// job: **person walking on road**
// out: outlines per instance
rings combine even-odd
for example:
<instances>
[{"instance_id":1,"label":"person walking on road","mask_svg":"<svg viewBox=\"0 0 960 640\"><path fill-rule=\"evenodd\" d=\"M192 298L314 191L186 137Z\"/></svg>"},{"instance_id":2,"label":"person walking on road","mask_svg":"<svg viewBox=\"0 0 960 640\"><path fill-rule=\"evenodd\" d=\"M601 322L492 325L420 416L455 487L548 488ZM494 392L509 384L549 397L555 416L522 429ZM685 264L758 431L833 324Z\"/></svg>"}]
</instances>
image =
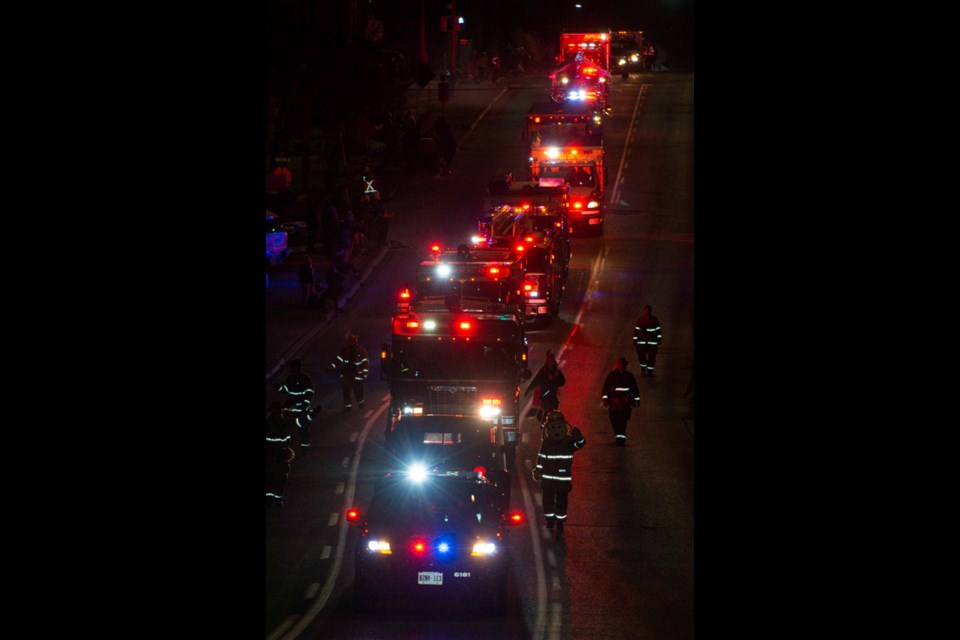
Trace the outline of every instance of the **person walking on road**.
<instances>
[{"instance_id":1,"label":"person walking on road","mask_svg":"<svg viewBox=\"0 0 960 640\"><path fill-rule=\"evenodd\" d=\"M345 345L332 364L332 367L340 372L344 407L344 411L350 411L353 407L352 401L355 397L359 409L363 408L365 399L364 394L364 384L369 372L369 360L367 352L359 343L358 335L348 334Z\"/></svg>"},{"instance_id":2,"label":"person walking on road","mask_svg":"<svg viewBox=\"0 0 960 640\"><path fill-rule=\"evenodd\" d=\"M305 454L309 451L310 443L310 426L319 407L313 408L312 403L314 395L314 385L311 377L302 370L302 365L299 359L290 360L289 367L290 371L283 383L274 385L281 392L287 394L283 409L285 413L291 417L298 428L301 454Z\"/></svg>"},{"instance_id":3,"label":"person walking on road","mask_svg":"<svg viewBox=\"0 0 960 640\"><path fill-rule=\"evenodd\" d=\"M634 329L633 338L640 367L640 375L654 377L658 346L662 340L662 332L660 322L652 313L652 307L646 304L641 315L636 319Z\"/></svg>"},{"instance_id":4,"label":"person walking on road","mask_svg":"<svg viewBox=\"0 0 960 640\"><path fill-rule=\"evenodd\" d=\"M286 415L280 402L273 402L268 409L266 420L266 508L283 507L283 496L291 465L295 455L292 445L293 433L293 423L291 418Z\"/></svg>"},{"instance_id":5,"label":"person walking on road","mask_svg":"<svg viewBox=\"0 0 960 640\"><path fill-rule=\"evenodd\" d=\"M536 397L538 406L537 413L537 422L542 425L547 415L559 407L559 388L565 384L565 378L557 363L556 359L552 351L548 349L545 358L545 362L529 383L524 395L528 396L532 391L537 393Z\"/></svg>"},{"instance_id":6,"label":"person walking on road","mask_svg":"<svg viewBox=\"0 0 960 640\"><path fill-rule=\"evenodd\" d=\"M580 429L566 422L562 413L558 409L549 413L544 424L544 433L536 464L532 472L533 480L541 484L543 513L548 530L556 527L557 534L561 535L567 515L569 494L572 490L572 469L574 453L584 447L586 440Z\"/></svg>"},{"instance_id":7,"label":"person walking on road","mask_svg":"<svg viewBox=\"0 0 960 640\"><path fill-rule=\"evenodd\" d=\"M627 358L619 357L615 361L614 368L606 377L601 391L602 397L601 402L603 407L608 409L609 418L613 429L617 446L625 446L627 423L631 415L632 408L639 407L639 389L636 379L627 369Z\"/></svg>"}]
</instances>

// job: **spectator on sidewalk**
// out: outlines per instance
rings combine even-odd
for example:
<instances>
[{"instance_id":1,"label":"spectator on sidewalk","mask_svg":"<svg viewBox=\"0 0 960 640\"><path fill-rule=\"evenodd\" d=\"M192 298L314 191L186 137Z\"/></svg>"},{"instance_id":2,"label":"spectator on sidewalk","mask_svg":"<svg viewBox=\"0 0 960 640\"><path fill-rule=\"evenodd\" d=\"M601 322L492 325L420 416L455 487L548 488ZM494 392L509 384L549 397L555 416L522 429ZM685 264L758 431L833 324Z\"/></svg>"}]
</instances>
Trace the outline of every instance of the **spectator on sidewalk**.
<instances>
[{"instance_id":1,"label":"spectator on sidewalk","mask_svg":"<svg viewBox=\"0 0 960 640\"><path fill-rule=\"evenodd\" d=\"M336 208L329 197L324 200L321 212L321 222L324 250L328 258L333 258L336 250L336 244L339 233L339 216Z\"/></svg>"},{"instance_id":2,"label":"spectator on sidewalk","mask_svg":"<svg viewBox=\"0 0 960 640\"><path fill-rule=\"evenodd\" d=\"M311 299L315 294L315 273L312 258L308 255L304 257L298 271L298 278L301 289L302 297L302 303L303 307L307 307Z\"/></svg>"}]
</instances>

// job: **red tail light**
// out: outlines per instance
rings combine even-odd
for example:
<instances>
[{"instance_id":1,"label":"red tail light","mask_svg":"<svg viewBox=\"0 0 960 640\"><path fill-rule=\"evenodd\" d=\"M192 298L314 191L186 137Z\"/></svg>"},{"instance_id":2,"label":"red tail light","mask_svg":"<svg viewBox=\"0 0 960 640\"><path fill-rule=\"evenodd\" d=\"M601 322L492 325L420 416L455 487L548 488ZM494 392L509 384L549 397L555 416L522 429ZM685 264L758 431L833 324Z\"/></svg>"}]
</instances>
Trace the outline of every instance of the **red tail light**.
<instances>
[{"instance_id":1,"label":"red tail light","mask_svg":"<svg viewBox=\"0 0 960 640\"><path fill-rule=\"evenodd\" d=\"M519 511L512 511L507 518L507 521L510 526L517 526L522 524L525 522L525 518L523 512Z\"/></svg>"}]
</instances>

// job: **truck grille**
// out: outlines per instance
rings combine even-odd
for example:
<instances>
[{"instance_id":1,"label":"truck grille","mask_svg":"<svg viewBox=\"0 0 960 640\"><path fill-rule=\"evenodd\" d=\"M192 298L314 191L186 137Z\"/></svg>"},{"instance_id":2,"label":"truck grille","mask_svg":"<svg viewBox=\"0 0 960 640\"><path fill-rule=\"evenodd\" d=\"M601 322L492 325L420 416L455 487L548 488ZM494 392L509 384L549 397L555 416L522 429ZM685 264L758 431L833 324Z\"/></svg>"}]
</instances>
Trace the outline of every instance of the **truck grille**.
<instances>
[{"instance_id":1,"label":"truck grille","mask_svg":"<svg viewBox=\"0 0 960 640\"><path fill-rule=\"evenodd\" d=\"M474 415L478 411L479 399L476 387L456 386L432 386L427 388L427 405L424 409L426 413L443 414L453 414Z\"/></svg>"}]
</instances>

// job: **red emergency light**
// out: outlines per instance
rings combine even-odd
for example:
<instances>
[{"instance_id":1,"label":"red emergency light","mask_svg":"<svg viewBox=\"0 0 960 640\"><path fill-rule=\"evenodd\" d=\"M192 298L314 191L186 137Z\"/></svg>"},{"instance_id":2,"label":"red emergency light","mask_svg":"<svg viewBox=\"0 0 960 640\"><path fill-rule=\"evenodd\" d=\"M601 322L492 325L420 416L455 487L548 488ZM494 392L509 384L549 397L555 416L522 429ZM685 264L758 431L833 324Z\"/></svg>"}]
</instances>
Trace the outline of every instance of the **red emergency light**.
<instances>
[{"instance_id":1,"label":"red emergency light","mask_svg":"<svg viewBox=\"0 0 960 640\"><path fill-rule=\"evenodd\" d=\"M404 288L399 294L399 299L402 301L409 301L412 295L409 288Z\"/></svg>"},{"instance_id":2,"label":"red emergency light","mask_svg":"<svg viewBox=\"0 0 960 640\"><path fill-rule=\"evenodd\" d=\"M507 518L507 521L510 526L516 526L520 525L524 523L525 519L523 512L519 511L512 511Z\"/></svg>"},{"instance_id":3,"label":"red emergency light","mask_svg":"<svg viewBox=\"0 0 960 640\"><path fill-rule=\"evenodd\" d=\"M439 254L442 250L441 245L437 243L435 243L431 245L430 249L432 253Z\"/></svg>"},{"instance_id":4,"label":"red emergency light","mask_svg":"<svg viewBox=\"0 0 960 640\"><path fill-rule=\"evenodd\" d=\"M488 271L490 275L495 276L499 274L501 270L497 267L490 267Z\"/></svg>"},{"instance_id":5,"label":"red emergency light","mask_svg":"<svg viewBox=\"0 0 960 640\"><path fill-rule=\"evenodd\" d=\"M465 321L460 321L457 326L459 330L464 331L469 331L472 327L472 323L469 321L463 320Z\"/></svg>"},{"instance_id":6,"label":"red emergency light","mask_svg":"<svg viewBox=\"0 0 960 640\"><path fill-rule=\"evenodd\" d=\"M516 251L519 252L523 252L525 249L524 245L521 244L516 246Z\"/></svg>"},{"instance_id":7,"label":"red emergency light","mask_svg":"<svg viewBox=\"0 0 960 640\"><path fill-rule=\"evenodd\" d=\"M472 470L476 473L480 474L481 477L485 477L487 471L485 467L481 466L477 466Z\"/></svg>"},{"instance_id":8,"label":"red emergency light","mask_svg":"<svg viewBox=\"0 0 960 640\"><path fill-rule=\"evenodd\" d=\"M358 510L353 508L346 510L346 520L349 522L355 522L359 520L360 514Z\"/></svg>"},{"instance_id":9,"label":"red emergency light","mask_svg":"<svg viewBox=\"0 0 960 640\"><path fill-rule=\"evenodd\" d=\"M423 554L427 548L427 544L425 540L421 539L414 539L411 544L411 551L415 554Z\"/></svg>"}]
</instances>

